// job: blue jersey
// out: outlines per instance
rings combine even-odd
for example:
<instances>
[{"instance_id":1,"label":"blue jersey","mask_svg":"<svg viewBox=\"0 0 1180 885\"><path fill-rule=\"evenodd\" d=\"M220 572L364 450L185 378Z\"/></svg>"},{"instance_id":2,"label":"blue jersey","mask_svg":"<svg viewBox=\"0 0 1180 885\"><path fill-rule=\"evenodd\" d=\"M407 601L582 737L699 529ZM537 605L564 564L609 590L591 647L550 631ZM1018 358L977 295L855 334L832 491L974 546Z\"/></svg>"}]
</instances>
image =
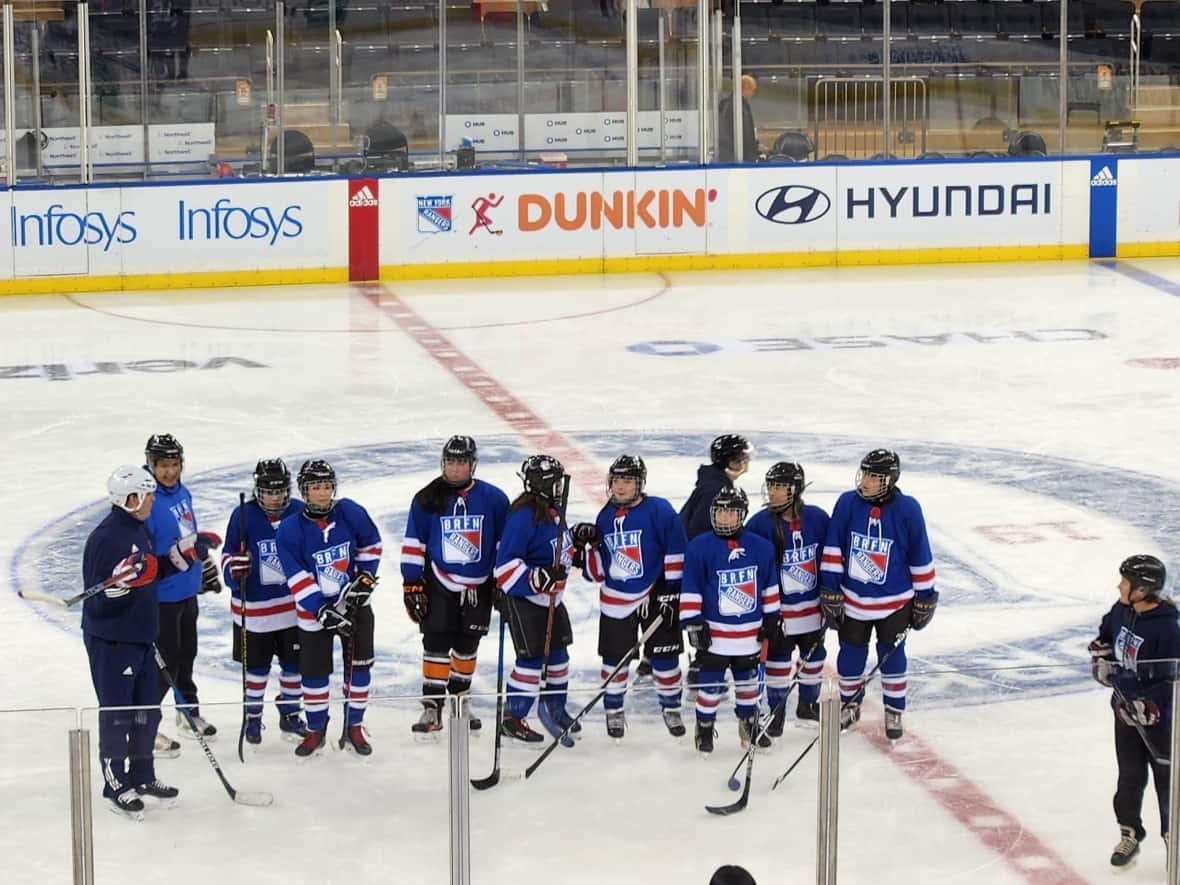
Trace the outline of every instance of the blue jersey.
<instances>
[{"instance_id":1,"label":"blue jersey","mask_svg":"<svg viewBox=\"0 0 1180 885\"><path fill-rule=\"evenodd\" d=\"M100 592L84 601L81 626L84 634L116 642L153 643L157 640L158 624L157 582L151 582L114 598ZM82 567L84 587L91 587L112 577L117 565L132 554L150 552L153 545L144 523L119 507L113 507L88 537L84 546Z\"/></svg>"},{"instance_id":2,"label":"blue jersey","mask_svg":"<svg viewBox=\"0 0 1180 885\"><path fill-rule=\"evenodd\" d=\"M221 559L223 580L231 592L230 605L234 623L242 623L241 589L230 573L229 559L240 551L243 514L245 526L245 551L251 555L251 569L245 583L247 626L251 632L272 632L296 626L296 608L278 552L276 535L280 520L302 511L302 501L291 499L280 517L271 519L254 500L246 501L244 510L237 506L229 517Z\"/></svg>"},{"instance_id":3,"label":"blue jersey","mask_svg":"<svg viewBox=\"0 0 1180 885\"><path fill-rule=\"evenodd\" d=\"M1124 605L1120 602L1115 603L1100 623L1098 639L1112 646L1119 668L1113 672L1114 684L1127 700L1145 699L1154 701L1161 711L1161 724L1166 732L1171 720L1171 684L1176 675L1175 659L1180 659L1180 624L1175 606L1163 603L1145 612L1136 612L1132 606Z\"/></svg>"},{"instance_id":4,"label":"blue jersey","mask_svg":"<svg viewBox=\"0 0 1180 885\"><path fill-rule=\"evenodd\" d=\"M780 606L774 549L767 540L744 528L735 538L722 538L711 532L692 539L687 546L680 603L680 620L682 624L703 620L708 624L712 642L709 652L720 656L745 656L758 654L760 647L758 634L764 618L778 615Z\"/></svg>"},{"instance_id":5,"label":"blue jersey","mask_svg":"<svg viewBox=\"0 0 1180 885\"><path fill-rule=\"evenodd\" d=\"M405 581L422 582L426 561L441 585L454 593L484 583L491 574L495 561L495 551L506 521L509 503L506 495L498 487L477 479L466 489L452 491L441 513L430 513L423 507L416 496L411 505L401 552L401 573Z\"/></svg>"},{"instance_id":6,"label":"blue jersey","mask_svg":"<svg viewBox=\"0 0 1180 885\"><path fill-rule=\"evenodd\" d=\"M652 587L662 577L670 590L679 592L687 541L682 523L669 502L665 498L646 496L637 505L626 508L609 503L601 509L596 519L598 542L586 549L584 573L588 579L600 584L600 608L604 616L620 619L627 617L646 600Z\"/></svg>"},{"instance_id":7,"label":"blue jersey","mask_svg":"<svg viewBox=\"0 0 1180 885\"><path fill-rule=\"evenodd\" d=\"M376 575L382 551L380 534L366 510L351 499L343 498L336 501L330 512L324 518L313 518L300 511L285 517L280 524L276 536L279 558L291 592L295 599L299 628L313 632L322 630L315 616L323 604L335 602L342 590L363 570Z\"/></svg>"},{"instance_id":8,"label":"blue jersey","mask_svg":"<svg viewBox=\"0 0 1180 885\"><path fill-rule=\"evenodd\" d=\"M798 635L820 630L822 623L819 602L819 567L821 553L826 537L830 518L823 509L814 505L804 505L798 521L790 521L766 508L759 511L747 523L748 530L770 541L776 551L781 549L781 565L779 575L779 587L784 628L787 635ZM782 530L781 539L776 536L776 521Z\"/></svg>"},{"instance_id":9,"label":"blue jersey","mask_svg":"<svg viewBox=\"0 0 1180 885\"><path fill-rule=\"evenodd\" d=\"M821 583L826 588L843 589L847 616L862 621L881 620L904 606L916 594L930 594L934 589L935 570L923 515L917 500L898 491L886 504L866 502L853 490L840 495L832 514L821 562Z\"/></svg>"},{"instance_id":10,"label":"blue jersey","mask_svg":"<svg viewBox=\"0 0 1180 885\"><path fill-rule=\"evenodd\" d=\"M534 525L532 506L525 506L509 512L497 551L494 573L499 588L506 594L523 597L538 606L549 606L549 595L534 593L529 581L529 571L536 566L554 566L558 532L557 511L550 509L547 517ZM571 566L573 551L572 540L568 530L564 533L560 563L567 569ZM564 589L564 584L554 603L559 603Z\"/></svg>"},{"instance_id":11,"label":"blue jersey","mask_svg":"<svg viewBox=\"0 0 1180 885\"><path fill-rule=\"evenodd\" d=\"M724 468L711 465L699 465L696 484L688 499L682 507L679 515L689 540L699 535L713 532L710 512L713 499L720 490L735 488Z\"/></svg>"},{"instance_id":12,"label":"blue jersey","mask_svg":"<svg viewBox=\"0 0 1180 885\"><path fill-rule=\"evenodd\" d=\"M168 552L180 537L197 533L198 529L190 493L180 480L170 489L161 484L157 488L151 512L145 524L153 542L152 552L159 557L167 557ZM159 580L157 587L159 602L178 602L197 595L200 589L202 569L199 563L184 571L174 573Z\"/></svg>"}]
</instances>

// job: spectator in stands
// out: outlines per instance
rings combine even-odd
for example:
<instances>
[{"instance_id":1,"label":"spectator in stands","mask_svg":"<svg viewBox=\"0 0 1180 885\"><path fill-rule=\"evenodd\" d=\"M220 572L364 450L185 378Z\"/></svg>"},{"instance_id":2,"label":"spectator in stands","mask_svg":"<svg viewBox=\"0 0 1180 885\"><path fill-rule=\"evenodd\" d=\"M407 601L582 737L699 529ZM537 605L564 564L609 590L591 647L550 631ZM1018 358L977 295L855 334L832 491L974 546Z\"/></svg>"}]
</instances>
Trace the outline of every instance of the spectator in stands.
<instances>
[{"instance_id":1,"label":"spectator in stands","mask_svg":"<svg viewBox=\"0 0 1180 885\"><path fill-rule=\"evenodd\" d=\"M757 162L764 152L758 141L752 112L749 101L757 91L757 81L751 75L743 75L741 79L742 107L742 134L743 152L742 161L748 163ZM736 158L733 141L733 117L732 92L726 92L719 102L719 130L717 136L717 162L735 162Z\"/></svg>"},{"instance_id":2,"label":"spectator in stands","mask_svg":"<svg viewBox=\"0 0 1180 885\"><path fill-rule=\"evenodd\" d=\"M723 865L716 870L710 880L709 885L757 885L751 874L743 867L735 865Z\"/></svg>"}]
</instances>

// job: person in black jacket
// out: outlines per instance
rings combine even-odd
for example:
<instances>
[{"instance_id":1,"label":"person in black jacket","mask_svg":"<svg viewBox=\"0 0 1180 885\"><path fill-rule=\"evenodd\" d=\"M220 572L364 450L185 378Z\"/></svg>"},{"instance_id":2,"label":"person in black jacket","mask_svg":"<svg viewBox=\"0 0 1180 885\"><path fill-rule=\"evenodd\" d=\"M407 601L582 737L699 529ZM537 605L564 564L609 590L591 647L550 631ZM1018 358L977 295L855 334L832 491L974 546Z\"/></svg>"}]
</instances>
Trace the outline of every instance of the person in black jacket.
<instances>
[{"instance_id":1,"label":"person in black jacket","mask_svg":"<svg viewBox=\"0 0 1180 885\"><path fill-rule=\"evenodd\" d=\"M1112 866L1124 867L1134 859L1146 834L1140 815L1150 769L1154 780L1164 838L1168 833L1169 769L1172 682L1176 677L1175 659L1180 658L1180 624L1173 601L1163 595L1166 577L1165 565L1155 556L1142 554L1130 556L1120 564L1119 599L1101 621L1097 638L1089 644L1094 679L1111 688L1118 776L1113 805L1122 836L1110 859Z\"/></svg>"},{"instance_id":2,"label":"person in black jacket","mask_svg":"<svg viewBox=\"0 0 1180 885\"><path fill-rule=\"evenodd\" d=\"M741 161L745 163L756 163L764 152L758 140L750 100L757 91L757 81L751 75L742 75L741 80L741 104L743 156ZM734 131L733 120L733 92L727 91L720 99L718 105L719 126L717 136L717 162L732 163L737 162L733 138Z\"/></svg>"},{"instance_id":3,"label":"person in black jacket","mask_svg":"<svg viewBox=\"0 0 1180 885\"><path fill-rule=\"evenodd\" d=\"M81 631L100 708L99 721L99 754L104 781L103 796L111 802L113 811L141 820L144 806L141 796L168 801L178 796L178 789L161 784L154 774L153 745L160 720L158 684L160 678L154 652L159 622L156 588L159 567L145 523L151 511L157 483L143 467L121 466L106 481L112 509L86 539L82 567L85 588L107 583L103 590L84 600ZM109 710L105 708L150 707L138 710Z\"/></svg>"}]
</instances>

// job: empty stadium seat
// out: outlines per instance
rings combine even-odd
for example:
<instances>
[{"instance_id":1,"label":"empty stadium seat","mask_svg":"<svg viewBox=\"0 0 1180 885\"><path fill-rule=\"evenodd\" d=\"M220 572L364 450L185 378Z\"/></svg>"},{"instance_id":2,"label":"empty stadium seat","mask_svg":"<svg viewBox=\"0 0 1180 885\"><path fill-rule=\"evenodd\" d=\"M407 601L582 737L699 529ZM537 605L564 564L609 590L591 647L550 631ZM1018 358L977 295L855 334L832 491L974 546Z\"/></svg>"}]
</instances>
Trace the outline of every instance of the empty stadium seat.
<instances>
[{"instance_id":1,"label":"empty stadium seat","mask_svg":"<svg viewBox=\"0 0 1180 885\"><path fill-rule=\"evenodd\" d=\"M794 2L785 2L780 5L771 5L767 11L769 32L778 39L799 40L814 38L816 31L814 3Z\"/></svg>"},{"instance_id":2,"label":"empty stadium seat","mask_svg":"<svg viewBox=\"0 0 1180 885\"><path fill-rule=\"evenodd\" d=\"M952 36L973 39L985 39L997 37L997 15L995 10L996 4L988 2L975 2L975 0L959 0L959 2L948 3ZM1039 10L1036 17L1039 23Z\"/></svg>"},{"instance_id":3,"label":"empty stadium seat","mask_svg":"<svg viewBox=\"0 0 1180 885\"><path fill-rule=\"evenodd\" d=\"M829 39L859 39L861 34L860 13L861 3L857 0L850 2L843 1L819 3L816 7L817 33L822 37Z\"/></svg>"}]
</instances>

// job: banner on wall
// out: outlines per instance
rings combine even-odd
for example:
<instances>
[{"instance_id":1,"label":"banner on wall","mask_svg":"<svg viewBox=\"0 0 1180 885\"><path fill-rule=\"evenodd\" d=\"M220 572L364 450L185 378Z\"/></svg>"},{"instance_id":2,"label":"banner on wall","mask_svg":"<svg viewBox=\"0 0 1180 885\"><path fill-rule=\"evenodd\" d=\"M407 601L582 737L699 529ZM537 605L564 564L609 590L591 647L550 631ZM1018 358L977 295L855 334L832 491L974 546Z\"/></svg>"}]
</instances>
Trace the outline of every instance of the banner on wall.
<instances>
[{"instance_id":1,"label":"banner on wall","mask_svg":"<svg viewBox=\"0 0 1180 885\"><path fill-rule=\"evenodd\" d=\"M215 150L215 123L186 123L182 124L150 124L148 128L150 162L155 164L172 163L204 163ZM92 162L96 165L113 164L144 164L143 126L139 125L90 127L90 146ZM42 129L39 136L42 164L46 166L78 166L80 162L80 130L76 127L51 127ZM16 129L15 135L19 146L26 137L37 135L34 129ZM7 157L6 133L0 130L0 156ZM21 167L32 162L27 156L18 154Z\"/></svg>"},{"instance_id":2,"label":"banner on wall","mask_svg":"<svg viewBox=\"0 0 1180 885\"><path fill-rule=\"evenodd\" d=\"M605 111L572 113L528 114L524 116L525 149L530 152L547 151L624 151L626 147L626 113ZM520 150L518 133L520 119L516 114L464 115L448 114L446 120L448 150L456 149L463 138L470 139L478 152L510 153ZM698 112L694 110L664 111L664 140L668 149L695 148L698 142ZM639 111L637 124L640 149L659 148L659 111Z\"/></svg>"}]
</instances>

